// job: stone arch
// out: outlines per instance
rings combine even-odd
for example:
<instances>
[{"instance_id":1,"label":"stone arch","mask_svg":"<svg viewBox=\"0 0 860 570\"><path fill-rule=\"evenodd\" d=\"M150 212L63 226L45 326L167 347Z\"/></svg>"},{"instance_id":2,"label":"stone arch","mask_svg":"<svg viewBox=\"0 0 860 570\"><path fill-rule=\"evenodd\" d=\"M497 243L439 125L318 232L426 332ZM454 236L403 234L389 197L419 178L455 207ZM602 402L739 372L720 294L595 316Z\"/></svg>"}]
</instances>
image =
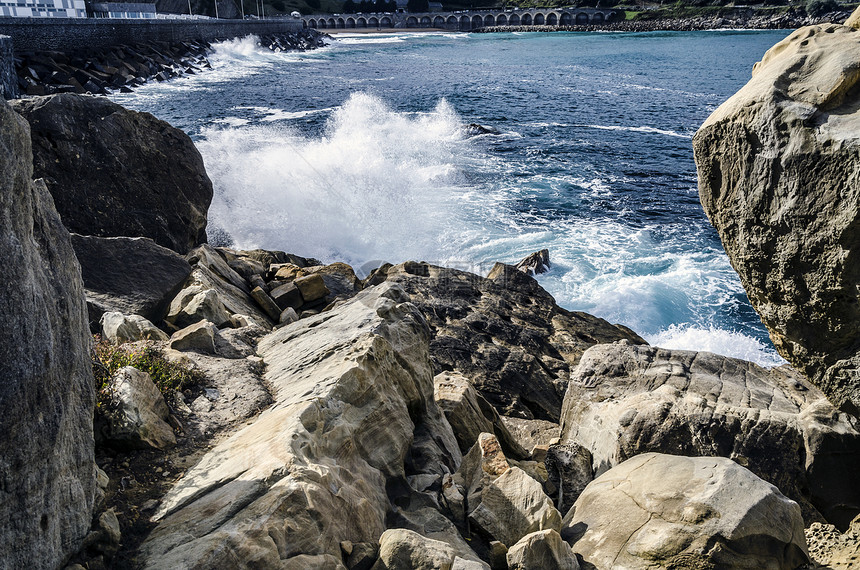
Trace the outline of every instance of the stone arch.
<instances>
[{"instance_id":1,"label":"stone arch","mask_svg":"<svg viewBox=\"0 0 860 570\"><path fill-rule=\"evenodd\" d=\"M418 21L416 17L412 16L411 16L407 18L406 23L406 27L409 28L417 28L418 26Z\"/></svg>"},{"instance_id":2,"label":"stone arch","mask_svg":"<svg viewBox=\"0 0 860 570\"><path fill-rule=\"evenodd\" d=\"M471 29L470 24L471 21L469 17L464 15L460 17L460 29L465 31Z\"/></svg>"},{"instance_id":3,"label":"stone arch","mask_svg":"<svg viewBox=\"0 0 860 570\"><path fill-rule=\"evenodd\" d=\"M315 19L310 19L308 22L308 27L313 28L317 28L317 24Z\"/></svg>"},{"instance_id":4,"label":"stone arch","mask_svg":"<svg viewBox=\"0 0 860 570\"><path fill-rule=\"evenodd\" d=\"M379 27L379 22L378 18L374 17L370 17L368 20L368 26L374 28Z\"/></svg>"},{"instance_id":5,"label":"stone arch","mask_svg":"<svg viewBox=\"0 0 860 570\"><path fill-rule=\"evenodd\" d=\"M553 26L558 25L558 17L556 13L549 13L546 18L546 24L549 25Z\"/></svg>"},{"instance_id":6,"label":"stone arch","mask_svg":"<svg viewBox=\"0 0 860 570\"><path fill-rule=\"evenodd\" d=\"M600 24L604 23L605 19L604 14L601 12L596 12L598 13L594 13L591 19L591 23L594 24Z\"/></svg>"},{"instance_id":7,"label":"stone arch","mask_svg":"<svg viewBox=\"0 0 860 570\"><path fill-rule=\"evenodd\" d=\"M432 26L432 21L430 17L428 16L423 16L420 21L420 26L423 28L428 28Z\"/></svg>"},{"instance_id":8,"label":"stone arch","mask_svg":"<svg viewBox=\"0 0 860 570\"><path fill-rule=\"evenodd\" d=\"M500 26L504 26L508 25L508 20L506 15L502 14L496 18L496 25Z\"/></svg>"},{"instance_id":9,"label":"stone arch","mask_svg":"<svg viewBox=\"0 0 860 570\"><path fill-rule=\"evenodd\" d=\"M482 27L483 23L483 20L481 16L477 15L473 16L471 21L472 29L476 29Z\"/></svg>"},{"instance_id":10,"label":"stone arch","mask_svg":"<svg viewBox=\"0 0 860 570\"><path fill-rule=\"evenodd\" d=\"M385 16L380 19L379 24L382 27L391 27L392 25L392 21L390 17L389 16Z\"/></svg>"},{"instance_id":11,"label":"stone arch","mask_svg":"<svg viewBox=\"0 0 860 570\"><path fill-rule=\"evenodd\" d=\"M521 21L521 25L526 26L531 26L532 24L532 16L527 13L522 15Z\"/></svg>"},{"instance_id":12,"label":"stone arch","mask_svg":"<svg viewBox=\"0 0 860 570\"><path fill-rule=\"evenodd\" d=\"M336 28L340 29L344 29L346 26L345 27L345 22L343 18L338 18L336 24Z\"/></svg>"},{"instance_id":13,"label":"stone arch","mask_svg":"<svg viewBox=\"0 0 860 570\"><path fill-rule=\"evenodd\" d=\"M536 13L533 20L535 26L544 25L545 23L545 18L543 14L541 13Z\"/></svg>"},{"instance_id":14,"label":"stone arch","mask_svg":"<svg viewBox=\"0 0 860 570\"><path fill-rule=\"evenodd\" d=\"M509 25L513 26L517 26L520 25L520 16L515 13L510 15L509 21Z\"/></svg>"},{"instance_id":15,"label":"stone arch","mask_svg":"<svg viewBox=\"0 0 860 570\"><path fill-rule=\"evenodd\" d=\"M484 26L490 27L495 25L495 19L493 15L486 15L483 20Z\"/></svg>"},{"instance_id":16,"label":"stone arch","mask_svg":"<svg viewBox=\"0 0 860 570\"><path fill-rule=\"evenodd\" d=\"M445 26L445 20L444 18L440 16L436 16L433 20L433 24L432 24L434 28L444 28Z\"/></svg>"},{"instance_id":17,"label":"stone arch","mask_svg":"<svg viewBox=\"0 0 860 570\"><path fill-rule=\"evenodd\" d=\"M566 12L562 13L559 19L559 24L562 25L571 25L572 23L572 17L570 13Z\"/></svg>"},{"instance_id":18,"label":"stone arch","mask_svg":"<svg viewBox=\"0 0 860 570\"><path fill-rule=\"evenodd\" d=\"M459 27L459 21L457 17L452 15L448 17L446 24L446 28L450 30L457 30Z\"/></svg>"},{"instance_id":19,"label":"stone arch","mask_svg":"<svg viewBox=\"0 0 860 570\"><path fill-rule=\"evenodd\" d=\"M302 20L302 27L306 29L307 27L308 29L308 22L304 20Z\"/></svg>"},{"instance_id":20,"label":"stone arch","mask_svg":"<svg viewBox=\"0 0 860 570\"><path fill-rule=\"evenodd\" d=\"M581 12L576 14L576 24L579 25L587 25L589 22L589 18L587 13Z\"/></svg>"},{"instance_id":21,"label":"stone arch","mask_svg":"<svg viewBox=\"0 0 860 570\"><path fill-rule=\"evenodd\" d=\"M346 28L350 28L351 29L356 28L356 21L353 17L348 17L346 20Z\"/></svg>"},{"instance_id":22,"label":"stone arch","mask_svg":"<svg viewBox=\"0 0 860 570\"><path fill-rule=\"evenodd\" d=\"M336 21L332 18L331 17L328 21L328 28L333 29L337 27L336 25Z\"/></svg>"},{"instance_id":23,"label":"stone arch","mask_svg":"<svg viewBox=\"0 0 860 570\"><path fill-rule=\"evenodd\" d=\"M367 28L368 26L367 20L363 17L361 17L356 20L356 27L359 28Z\"/></svg>"}]
</instances>

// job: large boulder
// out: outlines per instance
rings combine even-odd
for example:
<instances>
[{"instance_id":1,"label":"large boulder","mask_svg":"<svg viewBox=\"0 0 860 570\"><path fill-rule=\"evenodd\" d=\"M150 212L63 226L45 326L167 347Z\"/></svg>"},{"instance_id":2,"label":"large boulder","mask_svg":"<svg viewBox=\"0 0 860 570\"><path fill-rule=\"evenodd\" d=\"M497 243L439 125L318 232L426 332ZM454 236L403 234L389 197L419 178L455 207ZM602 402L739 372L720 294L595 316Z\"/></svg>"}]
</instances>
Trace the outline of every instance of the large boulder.
<instances>
[{"instance_id":1,"label":"large boulder","mask_svg":"<svg viewBox=\"0 0 860 570\"><path fill-rule=\"evenodd\" d=\"M568 544L564 542L558 532L553 529L549 529L528 534L510 548L506 554L506 561L510 570L544 570L548 569L561 570L579 570L580 566L576 557Z\"/></svg>"},{"instance_id":2,"label":"large boulder","mask_svg":"<svg viewBox=\"0 0 860 570\"><path fill-rule=\"evenodd\" d=\"M175 445L176 439L172 429L165 421L169 415L169 409L161 393L153 382L149 374L130 366L119 369L113 376L108 385L109 401L101 412L106 415L107 423L103 436L113 446L124 449L162 449Z\"/></svg>"},{"instance_id":3,"label":"large boulder","mask_svg":"<svg viewBox=\"0 0 860 570\"><path fill-rule=\"evenodd\" d=\"M444 542L427 538L413 531L405 529L391 529L385 531L380 538L379 558L371 570L488 570L489 566L485 563L479 562L473 555L470 560L459 557L457 550Z\"/></svg>"},{"instance_id":4,"label":"large boulder","mask_svg":"<svg viewBox=\"0 0 860 570\"><path fill-rule=\"evenodd\" d=\"M0 440L0 568L58 568L75 552L89 529L97 491L92 418L95 404L94 382L89 354L90 340L81 274L70 240L44 184L33 181L30 139L26 122L0 100L0 217L0 258L5 263L0 296L0 427L3 436Z\"/></svg>"},{"instance_id":5,"label":"large boulder","mask_svg":"<svg viewBox=\"0 0 860 570\"><path fill-rule=\"evenodd\" d=\"M709 353L670 350L620 343L589 348L573 374L565 400L561 440L580 444L591 451L596 475L637 454L648 452L729 457L737 461L802 505L807 521L820 520L821 514L829 521L844 527L860 510L860 490L852 478L844 474L860 471L860 435L856 420L834 408L820 391L788 367L765 369L752 363Z\"/></svg>"},{"instance_id":6,"label":"large boulder","mask_svg":"<svg viewBox=\"0 0 860 570\"><path fill-rule=\"evenodd\" d=\"M206 173L201 156L186 134L149 114L128 110L105 98L67 94L16 101L13 108L30 122L35 176L44 177L64 224L71 232L104 237L149 237L158 244L183 254L196 245L206 241L207 211L213 195L212 185Z\"/></svg>"},{"instance_id":7,"label":"large boulder","mask_svg":"<svg viewBox=\"0 0 860 570\"><path fill-rule=\"evenodd\" d=\"M211 449L165 496L155 517L159 522L141 548L143 564L149 568L197 568L282 567L286 564L300 565L299 556L342 558L341 543L376 543L386 528L392 502L401 494L408 498L407 464L411 478L444 470L454 472L461 458L453 433L433 400L433 380L428 351L429 330L423 317L397 286L385 285L365 291L337 308L279 329L260 340L256 349L267 365L266 378L275 402L251 422ZM422 426L432 426L432 438L421 438ZM436 455L428 452L431 440L438 448ZM427 465L415 458L428 457Z\"/></svg>"},{"instance_id":8,"label":"large boulder","mask_svg":"<svg viewBox=\"0 0 860 570\"><path fill-rule=\"evenodd\" d=\"M827 394L835 404L856 413L860 406L860 312L860 186L857 179L860 149L857 133L860 116L857 64L860 59L860 31L848 26L823 24L799 29L769 50L754 68L751 81L709 116L693 139L699 182L699 194L705 211L717 231L753 306L762 318L779 353Z\"/></svg>"},{"instance_id":9,"label":"large boulder","mask_svg":"<svg viewBox=\"0 0 860 570\"><path fill-rule=\"evenodd\" d=\"M552 296L541 287L534 278L510 266L497 264L487 278L459 270L434 266L426 263L406 262L388 269L385 276L388 281L399 284L426 316L433 332L430 349L435 373L454 370L467 377L484 398L494 406L500 414L558 422L570 367L574 366L585 349L597 343L624 339L645 344L644 340L628 329L584 313L567 311L556 304Z\"/></svg>"},{"instance_id":10,"label":"large boulder","mask_svg":"<svg viewBox=\"0 0 860 570\"><path fill-rule=\"evenodd\" d=\"M574 550L583 560L601 570L616 568L639 570L658 568L720 568L794 570L809 562L802 518L797 504L784 496L775 488L736 463L724 458L686 457L648 453L633 458L605 473L589 485L565 518L561 536L572 544Z\"/></svg>"},{"instance_id":11,"label":"large boulder","mask_svg":"<svg viewBox=\"0 0 860 570\"><path fill-rule=\"evenodd\" d=\"M157 324L164 318L171 300L179 291L192 270L187 261L173 251L155 244L151 239L119 237L105 238L72 234L72 243L81 267L85 289L90 322L98 323L105 312L116 312L139 315Z\"/></svg>"}]
</instances>

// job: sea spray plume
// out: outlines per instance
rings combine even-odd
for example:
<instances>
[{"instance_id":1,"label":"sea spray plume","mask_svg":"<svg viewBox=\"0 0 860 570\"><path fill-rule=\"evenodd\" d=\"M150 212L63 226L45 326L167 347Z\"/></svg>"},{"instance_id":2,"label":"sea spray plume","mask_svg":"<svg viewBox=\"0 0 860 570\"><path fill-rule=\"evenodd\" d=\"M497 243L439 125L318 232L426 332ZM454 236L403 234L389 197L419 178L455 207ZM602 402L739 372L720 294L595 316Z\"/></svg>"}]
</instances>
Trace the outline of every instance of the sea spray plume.
<instances>
[{"instance_id":1,"label":"sea spray plume","mask_svg":"<svg viewBox=\"0 0 860 570\"><path fill-rule=\"evenodd\" d=\"M356 93L332 113L320 138L309 138L282 124L262 125L239 128L216 128L205 130L199 145L217 193L210 215L213 224L224 228L240 247L288 248L326 258L337 258L357 262L374 257L396 258L423 257L429 252L452 249L446 238L447 230L464 226L456 204L467 182L462 173L477 150L463 139L460 118L444 99L429 113L398 113L387 106L381 99L366 93Z\"/></svg>"}]
</instances>

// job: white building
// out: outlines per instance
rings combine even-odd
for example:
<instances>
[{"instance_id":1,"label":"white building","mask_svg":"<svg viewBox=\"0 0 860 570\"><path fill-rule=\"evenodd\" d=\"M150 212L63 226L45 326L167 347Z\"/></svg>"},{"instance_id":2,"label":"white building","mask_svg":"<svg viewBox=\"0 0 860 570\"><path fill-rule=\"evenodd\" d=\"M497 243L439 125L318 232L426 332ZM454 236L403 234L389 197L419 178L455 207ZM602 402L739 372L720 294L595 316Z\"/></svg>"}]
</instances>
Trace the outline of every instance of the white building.
<instances>
[{"instance_id":1,"label":"white building","mask_svg":"<svg viewBox=\"0 0 860 570\"><path fill-rule=\"evenodd\" d=\"M87 17L85 0L0 0L0 17L49 17L72 18L83 18Z\"/></svg>"}]
</instances>

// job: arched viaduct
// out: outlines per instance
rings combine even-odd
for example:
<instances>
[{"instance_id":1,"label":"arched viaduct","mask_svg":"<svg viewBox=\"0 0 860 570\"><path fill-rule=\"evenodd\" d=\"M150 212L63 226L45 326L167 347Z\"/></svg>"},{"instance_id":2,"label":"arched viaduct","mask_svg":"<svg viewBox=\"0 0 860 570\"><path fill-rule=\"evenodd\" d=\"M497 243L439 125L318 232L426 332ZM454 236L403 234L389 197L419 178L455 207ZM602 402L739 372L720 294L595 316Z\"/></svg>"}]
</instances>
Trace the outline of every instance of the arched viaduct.
<instances>
[{"instance_id":1,"label":"arched viaduct","mask_svg":"<svg viewBox=\"0 0 860 570\"><path fill-rule=\"evenodd\" d=\"M500 26L554 26L597 25L616 21L623 18L623 13L617 10L588 8L559 8L554 9L500 10L476 10L456 12L344 14L302 16L303 27L318 29L336 29L431 28L454 31L472 31L483 27Z\"/></svg>"}]
</instances>

